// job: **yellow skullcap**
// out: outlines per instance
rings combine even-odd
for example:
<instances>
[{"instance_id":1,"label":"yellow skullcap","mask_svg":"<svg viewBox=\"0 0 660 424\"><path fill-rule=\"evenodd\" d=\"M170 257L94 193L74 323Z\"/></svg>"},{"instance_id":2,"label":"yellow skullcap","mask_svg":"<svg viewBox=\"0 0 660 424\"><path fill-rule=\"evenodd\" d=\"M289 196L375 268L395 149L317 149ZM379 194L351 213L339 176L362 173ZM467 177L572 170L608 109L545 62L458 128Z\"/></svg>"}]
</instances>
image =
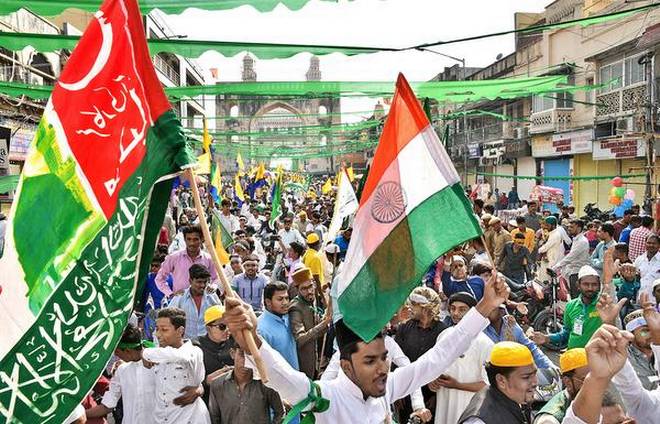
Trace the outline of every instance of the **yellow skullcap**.
<instances>
[{"instance_id":1,"label":"yellow skullcap","mask_svg":"<svg viewBox=\"0 0 660 424\"><path fill-rule=\"evenodd\" d=\"M560 356L559 360L560 362L560 370L562 374L588 365L586 350L583 348L574 348L568 350Z\"/></svg>"},{"instance_id":2,"label":"yellow skullcap","mask_svg":"<svg viewBox=\"0 0 660 424\"><path fill-rule=\"evenodd\" d=\"M521 367L531 365L534 363L532 354L526 346L515 342L505 341L495 344L491 351L490 357L489 361L491 365L501 367Z\"/></svg>"},{"instance_id":3,"label":"yellow skullcap","mask_svg":"<svg viewBox=\"0 0 660 424\"><path fill-rule=\"evenodd\" d=\"M315 233L310 233L306 238L306 240L308 244L312 244L316 243L320 240L318 235Z\"/></svg>"},{"instance_id":4,"label":"yellow skullcap","mask_svg":"<svg viewBox=\"0 0 660 424\"><path fill-rule=\"evenodd\" d=\"M215 305L210 307L205 311L204 316L204 320L205 326L212 322L222 318L225 311L223 306L219 305Z\"/></svg>"}]
</instances>

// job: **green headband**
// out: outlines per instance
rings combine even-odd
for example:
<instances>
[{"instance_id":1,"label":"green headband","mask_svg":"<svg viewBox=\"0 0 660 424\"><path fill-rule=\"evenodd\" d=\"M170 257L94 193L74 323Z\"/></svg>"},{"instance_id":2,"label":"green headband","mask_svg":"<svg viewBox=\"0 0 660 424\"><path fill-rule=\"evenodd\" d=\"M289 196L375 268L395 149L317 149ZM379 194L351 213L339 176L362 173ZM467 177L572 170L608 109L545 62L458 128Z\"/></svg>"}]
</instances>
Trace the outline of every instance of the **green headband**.
<instances>
[{"instance_id":1,"label":"green headband","mask_svg":"<svg viewBox=\"0 0 660 424\"><path fill-rule=\"evenodd\" d=\"M118 349L126 350L129 349L138 349L143 347L148 348L155 347L155 343L152 342L147 340L141 340L143 341L130 343L120 342L117 346Z\"/></svg>"}]
</instances>

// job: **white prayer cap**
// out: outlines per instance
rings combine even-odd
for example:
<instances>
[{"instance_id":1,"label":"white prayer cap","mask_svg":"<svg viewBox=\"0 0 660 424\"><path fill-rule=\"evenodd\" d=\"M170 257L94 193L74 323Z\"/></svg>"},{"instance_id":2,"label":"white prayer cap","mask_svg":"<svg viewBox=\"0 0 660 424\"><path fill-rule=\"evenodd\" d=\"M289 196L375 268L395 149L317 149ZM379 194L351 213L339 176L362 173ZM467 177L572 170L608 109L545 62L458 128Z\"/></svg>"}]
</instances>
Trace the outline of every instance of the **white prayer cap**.
<instances>
[{"instance_id":1,"label":"white prayer cap","mask_svg":"<svg viewBox=\"0 0 660 424\"><path fill-rule=\"evenodd\" d=\"M493 225L497 223L501 223L501 219L498 217L494 217L490 219L489 224L489 225Z\"/></svg>"},{"instance_id":2,"label":"white prayer cap","mask_svg":"<svg viewBox=\"0 0 660 424\"><path fill-rule=\"evenodd\" d=\"M589 276L593 276L600 277L598 272L592 267L589 265L585 265L580 268L580 269L578 273L578 281L584 277Z\"/></svg>"},{"instance_id":3,"label":"white prayer cap","mask_svg":"<svg viewBox=\"0 0 660 424\"><path fill-rule=\"evenodd\" d=\"M652 289L653 291L656 287L660 286L660 278L658 279L657 279L653 282L652 287Z\"/></svg>"},{"instance_id":4,"label":"white prayer cap","mask_svg":"<svg viewBox=\"0 0 660 424\"><path fill-rule=\"evenodd\" d=\"M326 245L324 249L326 253L333 254L338 253L340 252L340 248L337 244L333 243L328 243L330 244Z\"/></svg>"},{"instance_id":5,"label":"white prayer cap","mask_svg":"<svg viewBox=\"0 0 660 424\"><path fill-rule=\"evenodd\" d=\"M458 261L463 262L461 263L466 264L466 261L464 257L459 255L454 255L452 258L451 263Z\"/></svg>"}]
</instances>

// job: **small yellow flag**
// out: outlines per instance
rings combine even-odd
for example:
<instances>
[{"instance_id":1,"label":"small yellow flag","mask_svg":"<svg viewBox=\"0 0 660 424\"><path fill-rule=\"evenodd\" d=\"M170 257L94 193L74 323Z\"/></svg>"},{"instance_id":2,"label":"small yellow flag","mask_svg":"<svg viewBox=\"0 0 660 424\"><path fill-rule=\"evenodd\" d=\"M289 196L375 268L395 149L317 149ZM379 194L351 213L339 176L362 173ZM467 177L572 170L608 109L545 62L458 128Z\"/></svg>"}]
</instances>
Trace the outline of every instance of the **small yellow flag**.
<instances>
[{"instance_id":1,"label":"small yellow flag","mask_svg":"<svg viewBox=\"0 0 660 424\"><path fill-rule=\"evenodd\" d=\"M218 259L222 265L227 265L230 261L230 257L228 253L224 247L222 241L222 236L221 231L217 231L215 237L215 248L217 255ZM223 224L218 224L221 225Z\"/></svg>"},{"instance_id":2,"label":"small yellow flag","mask_svg":"<svg viewBox=\"0 0 660 424\"><path fill-rule=\"evenodd\" d=\"M332 189L332 182L330 177L329 177L322 187L321 190L323 194L325 194L329 193Z\"/></svg>"},{"instance_id":3,"label":"small yellow flag","mask_svg":"<svg viewBox=\"0 0 660 424\"><path fill-rule=\"evenodd\" d=\"M353 182L355 178L352 166L346 169L346 172L350 182Z\"/></svg>"}]
</instances>

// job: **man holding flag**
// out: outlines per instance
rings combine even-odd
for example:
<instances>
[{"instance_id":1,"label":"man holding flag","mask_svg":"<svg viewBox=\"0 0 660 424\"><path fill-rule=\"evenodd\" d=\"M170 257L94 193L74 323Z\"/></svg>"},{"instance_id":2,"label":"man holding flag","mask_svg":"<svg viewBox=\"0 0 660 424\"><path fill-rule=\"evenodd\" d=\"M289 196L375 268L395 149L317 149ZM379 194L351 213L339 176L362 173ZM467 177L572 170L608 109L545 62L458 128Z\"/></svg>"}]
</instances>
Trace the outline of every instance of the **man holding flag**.
<instances>
[{"instance_id":1,"label":"man holding flag","mask_svg":"<svg viewBox=\"0 0 660 424\"><path fill-rule=\"evenodd\" d=\"M268 386L278 390L283 399L295 405L292 414L311 409L318 424L354 422L356 416L364 423L391 422L390 404L433 380L468 349L471 342L488 324L488 314L508 298L508 285L494 274L485 286L483 299L459 323L451 340L441 340L415 362L390 374L381 330L422 278L427 264L457 245L480 235L480 230L459 182L459 177L404 77L400 75L392 104L355 219L353 240L349 246L346 265L338 280L339 306L344 318L335 325L341 360L341 370L337 378L328 382L310 382L305 375L294 370L269 346L255 335L262 357L270 372ZM244 345L241 330L256 328L254 316L245 304L229 298L226 303L228 325L239 344ZM448 218L440 224L435 220L439 213ZM426 231L415 231L414 241L410 234L419 227Z\"/></svg>"}]
</instances>

